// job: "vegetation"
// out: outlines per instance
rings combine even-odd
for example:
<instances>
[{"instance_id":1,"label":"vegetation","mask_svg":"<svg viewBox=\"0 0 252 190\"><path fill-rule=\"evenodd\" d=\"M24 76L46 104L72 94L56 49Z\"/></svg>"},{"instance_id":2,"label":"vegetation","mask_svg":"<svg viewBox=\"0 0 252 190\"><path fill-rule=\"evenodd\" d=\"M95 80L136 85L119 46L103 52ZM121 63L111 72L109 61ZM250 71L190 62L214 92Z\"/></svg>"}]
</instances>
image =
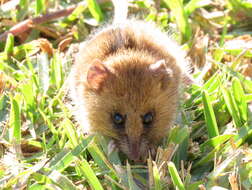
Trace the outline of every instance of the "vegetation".
<instances>
[{"instance_id":1,"label":"vegetation","mask_svg":"<svg viewBox=\"0 0 252 190\"><path fill-rule=\"evenodd\" d=\"M165 189L194 190L215 189L252 190L252 61L252 40L251 36L252 10L252 2L243 0L137 0L131 1L129 8L129 15L145 20L155 22L164 31L169 33L188 53L188 60L192 66L192 71L195 82L185 89L176 123L158 151L156 158L149 158L146 164L131 163L117 152L108 153L109 139L99 136L86 136L80 132L80 128L72 117L71 104L67 97L67 78L72 62L72 51L77 44L85 39L92 30L111 20L113 13L113 6L111 2L90 0L85 1L53 0L1 0L0 21L0 93L0 189L92 189L96 190L109 189L128 189L135 190L147 188L158 190ZM41 20L33 18L65 9L61 15L47 16ZM24 20L23 25L11 28ZM10 29L14 35L6 34Z\"/></svg>"}]
</instances>

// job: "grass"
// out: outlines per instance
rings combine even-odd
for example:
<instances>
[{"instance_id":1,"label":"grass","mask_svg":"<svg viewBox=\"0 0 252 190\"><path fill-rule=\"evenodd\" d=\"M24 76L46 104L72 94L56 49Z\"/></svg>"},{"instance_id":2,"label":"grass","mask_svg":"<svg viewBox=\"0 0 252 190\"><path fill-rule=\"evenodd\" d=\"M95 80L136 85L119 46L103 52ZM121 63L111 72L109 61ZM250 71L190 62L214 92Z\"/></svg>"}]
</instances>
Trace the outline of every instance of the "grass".
<instances>
[{"instance_id":1,"label":"grass","mask_svg":"<svg viewBox=\"0 0 252 190\"><path fill-rule=\"evenodd\" d=\"M74 44L83 41L94 28L101 26L103 22L110 20L113 14L111 2L98 3L94 0L88 0L81 4L68 16L41 24L17 36L8 35L8 39L0 43L0 189L92 189L96 190L109 189L130 189L134 190L148 188L158 190L163 189L196 190L224 188L235 190L252 189L252 66L251 37L252 5L250 1L234 0L219 1L197 0L176 1L166 0L157 2L144 0L131 1L129 15L157 23L161 30L172 33L172 37L178 41L188 54L192 64L194 84L185 88L177 120L167 137L159 148L156 158L149 158L146 164L136 164L129 162L117 152L109 152L109 139L101 136L85 136L72 118L71 105L67 98L65 86L72 62L72 55L67 50ZM71 6L73 1L20 0L18 8L10 10L0 7L0 33L8 31L10 27L24 19Z\"/></svg>"}]
</instances>

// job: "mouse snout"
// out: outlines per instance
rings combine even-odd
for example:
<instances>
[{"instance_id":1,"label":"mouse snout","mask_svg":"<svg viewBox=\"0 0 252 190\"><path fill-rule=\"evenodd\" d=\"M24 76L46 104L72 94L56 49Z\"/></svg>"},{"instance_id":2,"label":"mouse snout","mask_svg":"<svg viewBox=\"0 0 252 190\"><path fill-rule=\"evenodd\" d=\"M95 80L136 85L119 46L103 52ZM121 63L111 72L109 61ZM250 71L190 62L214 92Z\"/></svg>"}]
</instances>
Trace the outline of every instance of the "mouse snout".
<instances>
[{"instance_id":1,"label":"mouse snout","mask_svg":"<svg viewBox=\"0 0 252 190\"><path fill-rule=\"evenodd\" d=\"M141 153L140 155L141 150L140 152L141 144L141 140L140 138L136 139L128 138L129 151L129 155L130 159L135 160L135 161L140 159L140 158Z\"/></svg>"}]
</instances>

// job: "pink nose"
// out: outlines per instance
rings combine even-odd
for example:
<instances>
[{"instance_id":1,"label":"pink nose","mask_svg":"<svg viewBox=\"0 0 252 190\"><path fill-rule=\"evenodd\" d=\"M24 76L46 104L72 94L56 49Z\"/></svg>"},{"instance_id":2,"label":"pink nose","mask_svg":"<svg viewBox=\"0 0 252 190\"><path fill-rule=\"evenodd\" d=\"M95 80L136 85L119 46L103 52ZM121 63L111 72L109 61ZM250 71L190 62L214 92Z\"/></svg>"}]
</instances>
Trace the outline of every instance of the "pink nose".
<instances>
[{"instance_id":1,"label":"pink nose","mask_svg":"<svg viewBox=\"0 0 252 190\"><path fill-rule=\"evenodd\" d=\"M129 154L130 159L135 160L133 161L138 161L140 158L140 142L138 141L132 141L134 142L129 142L129 148L130 156Z\"/></svg>"}]
</instances>

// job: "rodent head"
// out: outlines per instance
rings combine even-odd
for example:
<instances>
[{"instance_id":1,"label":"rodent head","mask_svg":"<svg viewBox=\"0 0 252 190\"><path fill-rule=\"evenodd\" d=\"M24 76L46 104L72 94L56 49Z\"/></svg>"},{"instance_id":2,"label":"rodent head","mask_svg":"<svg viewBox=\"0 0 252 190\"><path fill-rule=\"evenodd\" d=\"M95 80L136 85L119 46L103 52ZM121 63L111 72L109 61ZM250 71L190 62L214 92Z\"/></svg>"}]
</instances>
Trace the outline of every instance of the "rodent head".
<instances>
[{"instance_id":1,"label":"rodent head","mask_svg":"<svg viewBox=\"0 0 252 190\"><path fill-rule=\"evenodd\" d=\"M116 142L120 150L126 154L130 159L134 160L145 159L148 155L148 151L150 147L159 143L162 138L166 136L169 129L175 117L177 107L180 78L180 69L174 64L170 64L163 60L158 60L149 55L140 54L127 52L127 54L118 55L108 58L104 63L97 60L89 67L83 93L81 92L85 107L87 120L90 126L90 132L98 133L113 138ZM78 113L81 117L82 113Z\"/></svg>"}]
</instances>

